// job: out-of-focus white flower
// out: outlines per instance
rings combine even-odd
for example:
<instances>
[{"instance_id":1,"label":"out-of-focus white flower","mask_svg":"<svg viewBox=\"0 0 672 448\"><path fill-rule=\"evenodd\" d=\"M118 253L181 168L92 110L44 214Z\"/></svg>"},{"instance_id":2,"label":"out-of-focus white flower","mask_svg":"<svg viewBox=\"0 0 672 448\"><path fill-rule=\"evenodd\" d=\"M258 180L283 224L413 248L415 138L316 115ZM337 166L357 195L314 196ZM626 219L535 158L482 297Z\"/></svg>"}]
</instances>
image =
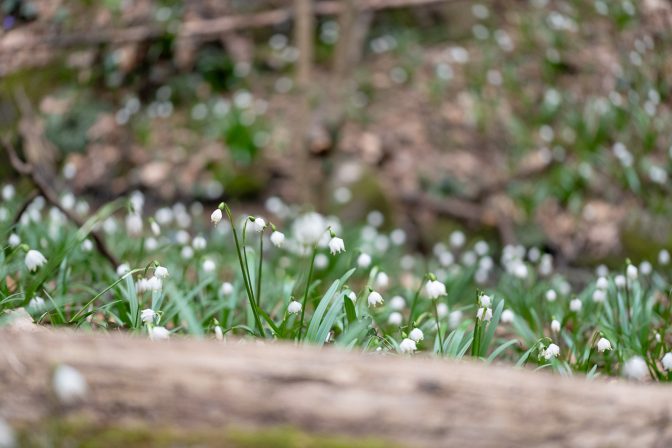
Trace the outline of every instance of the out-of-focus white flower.
<instances>
[{"instance_id":1,"label":"out-of-focus white flower","mask_svg":"<svg viewBox=\"0 0 672 448\"><path fill-rule=\"evenodd\" d=\"M256 217L258 218L254 218L253 225L254 230L259 233L263 232L266 226L266 221L262 218Z\"/></svg>"},{"instance_id":2,"label":"out-of-focus white flower","mask_svg":"<svg viewBox=\"0 0 672 448\"><path fill-rule=\"evenodd\" d=\"M384 272L380 272L376 275L375 282L376 288L382 289L386 289L389 285L389 276Z\"/></svg>"},{"instance_id":3,"label":"out-of-focus white flower","mask_svg":"<svg viewBox=\"0 0 672 448\"><path fill-rule=\"evenodd\" d=\"M161 326L154 326L150 328L149 328L148 332L149 334L149 338L152 340L165 340L169 339L170 335L170 333L165 327Z\"/></svg>"},{"instance_id":4,"label":"out-of-focus white flower","mask_svg":"<svg viewBox=\"0 0 672 448\"><path fill-rule=\"evenodd\" d=\"M425 292L428 298L433 300L443 296L447 295L445 284L437 280L428 280L425 286Z\"/></svg>"},{"instance_id":5,"label":"out-of-focus white flower","mask_svg":"<svg viewBox=\"0 0 672 448\"><path fill-rule=\"evenodd\" d=\"M403 317L400 312L394 311L389 315L388 320L388 324L395 326L401 325L403 321Z\"/></svg>"},{"instance_id":6,"label":"out-of-focus white flower","mask_svg":"<svg viewBox=\"0 0 672 448\"><path fill-rule=\"evenodd\" d=\"M290 302L287 309L288 313L293 314L299 313L301 311L302 307L301 303L295 300Z\"/></svg>"},{"instance_id":7,"label":"out-of-focus white flower","mask_svg":"<svg viewBox=\"0 0 672 448\"><path fill-rule=\"evenodd\" d=\"M600 289L605 290L608 288L608 281L606 277L599 277L596 282L596 288Z\"/></svg>"},{"instance_id":8,"label":"out-of-focus white flower","mask_svg":"<svg viewBox=\"0 0 672 448\"><path fill-rule=\"evenodd\" d=\"M7 423L4 419L0 418L0 448L14 448L18 446L15 433L11 426Z\"/></svg>"},{"instance_id":9,"label":"out-of-focus white flower","mask_svg":"<svg viewBox=\"0 0 672 448\"><path fill-rule=\"evenodd\" d=\"M177 243L181 245L185 245L189 243L190 239L190 236L188 232L184 230L180 230L176 233L175 238Z\"/></svg>"},{"instance_id":10,"label":"out-of-focus white flower","mask_svg":"<svg viewBox=\"0 0 672 448\"><path fill-rule=\"evenodd\" d=\"M156 314L154 310L149 308L148 308L141 311L141 318L142 322L147 323L151 323L154 321Z\"/></svg>"},{"instance_id":11,"label":"out-of-focus white flower","mask_svg":"<svg viewBox=\"0 0 672 448\"><path fill-rule=\"evenodd\" d=\"M480 320L488 322L492 319L492 309L490 308L479 308L477 312L477 318Z\"/></svg>"},{"instance_id":12,"label":"out-of-focus white flower","mask_svg":"<svg viewBox=\"0 0 672 448\"><path fill-rule=\"evenodd\" d=\"M87 239L85 239L81 244L81 248L83 252L91 252L93 249L93 244L91 240Z\"/></svg>"},{"instance_id":13,"label":"out-of-focus white flower","mask_svg":"<svg viewBox=\"0 0 672 448\"><path fill-rule=\"evenodd\" d=\"M607 350L612 350L612 346L609 340L603 337L598 340L598 341L596 345L598 351L602 353L603 352Z\"/></svg>"},{"instance_id":14,"label":"out-of-focus white flower","mask_svg":"<svg viewBox=\"0 0 672 448\"><path fill-rule=\"evenodd\" d=\"M357 259L357 263L360 268L365 269L369 267L372 261L371 257L369 254L365 253L361 253L358 257Z\"/></svg>"},{"instance_id":15,"label":"out-of-focus white flower","mask_svg":"<svg viewBox=\"0 0 672 448\"><path fill-rule=\"evenodd\" d=\"M424 334L422 330L418 328L415 328L410 332L409 337L410 339L417 343L418 342L424 339Z\"/></svg>"},{"instance_id":16,"label":"out-of-focus white flower","mask_svg":"<svg viewBox=\"0 0 672 448\"><path fill-rule=\"evenodd\" d=\"M3 186L2 191L2 196L3 200L8 201L12 200L14 198L15 194L15 187L11 184L7 184Z\"/></svg>"},{"instance_id":17,"label":"out-of-focus white flower","mask_svg":"<svg viewBox=\"0 0 672 448\"><path fill-rule=\"evenodd\" d=\"M137 213L129 213L126 217L125 223L128 234L132 236L137 236L142 233L143 225L142 217Z\"/></svg>"},{"instance_id":18,"label":"out-of-focus white flower","mask_svg":"<svg viewBox=\"0 0 672 448\"><path fill-rule=\"evenodd\" d=\"M25 264L29 271L34 272L40 267L44 265L47 261L43 254L37 250L30 249L27 253L25 257Z\"/></svg>"},{"instance_id":19,"label":"out-of-focus white flower","mask_svg":"<svg viewBox=\"0 0 672 448\"><path fill-rule=\"evenodd\" d=\"M561 325L559 321L554 319L551 323L551 330L556 333L560 331L561 327Z\"/></svg>"},{"instance_id":20,"label":"out-of-focus white flower","mask_svg":"<svg viewBox=\"0 0 672 448\"><path fill-rule=\"evenodd\" d=\"M658 257L658 261L661 265L665 265L669 264L670 260L670 254L668 250L664 249L663 249L659 252Z\"/></svg>"},{"instance_id":21,"label":"out-of-focus white flower","mask_svg":"<svg viewBox=\"0 0 672 448\"><path fill-rule=\"evenodd\" d=\"M623 375L627 378L632 380L641 381L645 380L649 375L648 367L645 361L642 357L638 356L634 356L625 362L623 369Z\"/></svg>"},{"instance_id":22,"label":"out-of-focus white flower","mask_svg":"<svg viewBox=\"0 0 672 448\"><path fill-rule=\"evenodd\" d=\"M86 397L88 390L87 382L81 373L73 367L66 365L59 365L54 372L53 379L53 390L60 403L68 405L81 401Z\"/></svg>"},{"instance_id":23,"label":"out-of-focus white flower","mask_svg":"<svg viewBox=\"0 0 672 448\"><path fill-rule=\"evenodd\" d=\"M161 233L161 229L159 225L156 221L152 220L151 219L150 228L151 230L154 235L158 237Z\"/></svg>"},{"instance_id":24,"label":"out-of-focus white flower","mask_svg":"<svg viewBox=\"0 0 672 448\"><path fill-rule=\"evenodd\" d=\"M295 239L302 245L307 246L311 246L317 243L327 229L327 221L320 213L311 212L303 215L296 219L292 227Z\"/></svg>"},{"instance_id":25,"label":"out-of-focus white flower","mask_svg":"<svg viewBox=\"0 0 672 448\"><path fill-rule=\"evenodd\" d=\"M216 267L216 265L214 261L210 259L205 259L202 264L203 271L207 273L211 273L215 271Z\"/></svg>"},{"instance_id":26,"label":"out-of-focus white flower","mask_svg":"<svg viewBox=\"0 0 672 448\"><path fill-rule=\"evenodd\" d=\"M168 269L162 266L157 266L154 271L154 275L160 279L164 279L168 277L169 275Z\"/></svg>"},{"instance_id":27,"label":"out-of-focus white flower","mask_svg":"<svg viewBox=\"0 0 672 448\"><path fill-rule=\"evenodd\" d=\"M460 248L464 245L466 241L466 237L464 233L458 230L451 233L450 238L450 243L452 247L456 248Z\"/></svg>"},{"instance_id":28,"label":"out-of-focus white flower","mask_svg":"<svg viewBox=\"0 0 672 448\"><path fill-rule=\"evenodd\" d=\"M636 280L638 276L638 271L637 267L631 264L629 264L626 269L626 274L628 279L632 281Z\"/></svg>"},{"instance_id":29,"label":"out-of-focus white flower","mask_svg":"<svg viewBox=\"0 0 672 448\"><path fill-rule=\"evenodd\" d=\"M512 310L508 309L507 309L502 312L500 319L502 323L510 323L514 321L515 315Z\"/></svg>"},{"instance_id":30,"label":"out-of-focus white flower","mask_svg":"<svg viewBox=\"0 0 672 448\"><path fill-rule=\"evenodd\" d=\"M211 217L211 222L215 225L216 225L222 220L223 216L222 210L218 208L212 212Z\"/></svg>"},{"instance_id":31,"label":"out-of-focus white flower","mask_svg":"<svg viewBox=\"0 0 672 448\"><path fill-rule=\"evenodd\" d=\"M463 316L463 312L459 310L450 312L448 316L448 323L450 328L453 329L457 327L460 323ZM437 309L439 317L442 317L448 314L448 309L447 305L443 303L439 303L437 306Z\"/></svg>"},{"instance_id":32,"label":"out-of-focus white flower","mask_svg":"<svg viewBox=\"0 0 672 448\"><path fill-rule=\"evenodd\" d=\"M406 338L400 343L399 348L399 350L403 353L412 353L417 350L416 342L411 339L407 338Z\"/></svg>"},{"instance_id":33,"label":"out-of-focus white flower","mask_svg":"<svg viewBox=\"0 0 672 448\"><path fill-rule=\"evenodd\" d=\"M315 267L319 270L325 269L329 264L329 259L326 254L321 253L316 255L315 260Z\"/></svg>"},{"instance_id":34,"label":"out-of-focus white flower","mask_svg":"<svg viewBox=\"0 0 672 448\"><path fill-rule=\"evenodd\" d=\"M544 350L543 351L543 355L546 360L550 360L552 358L558 357L560 352L559 346L553 343L552 343Z\"/></svg>"},{"instance_id":35,"label":"out-of-focus white flower","mask_svg":"<svg viewBox=\"0 0 672 448\"><path fill-rule=\"evenodd\" d=\"M347 296L353 303L357 301L357 295L354 291L350 291L347 295Z\"/></svg>"},{"instance_id":36,"label":"out-of-focus white flower","mask_svg":"<svg viewBox=\"0 0 672 448\"><path fill-rule=\"evenodd\" d=\"M557 294L555 290L551 289L547 291L545 295L547 301L552 302L554 302L557 298Z\"/></svg>"},{"instance_id":37,"label":"out-of-focus white flower","mask_svg":"<svg viewBox=\"0 0 672 448\"><path fill-rule=\"evenodd\" d=\"M605 301L606 299L606 293L605 291L600 289L596 289L593 293L592 297L593 301L597 303L601 303Z\"/></svg>"},{"instance_id":38,"label":"out-of-focus white flower","mask_svg":"<svg viewBox=\"0 0 672 448\"><path fill-rule=\"evenodd\" d=\"M378 305L382 305L384 301L383 298L380 293L379 293L375 291L371 291L369 294L367 299L369 307L374 307Z\"/></svg>"},{"instance_id":39,"label":"out-of-focus white flower","mask_svg":"<svg viewBox=\"0 0 672 448\"><path fill-rule=\"evenodd\" d=\"M626 285L626 280L625 276L622 275L618 275L614 277L614 282L617 287L617 288L621 289L625 287Z\"/></svg>"},{"instance_id":40,"label":"out-of-focus white flower","mask_svg":"<svg viewBox=\"0 0 672 448\"><path fill-rule=\"evenodd\" d=\"M664 370L668 371L672 370L672 352L668 352L662 357L661 362Z\"/></svg>"},{"instance_id":41,"label":"out-of-focus white flower","mask_svg":"<svg viewBox=\"0 0 672 448\"><path fill-rule=\"evenodd\" d=\"M328 245L330 251L332 255L334 255L345 251L345 247L344 242L341 238L337 237L332 237L329 242Z\"/></svg>"},{"instance_id":42,"label":"out-of-focus white flower","mask_svg":"<svg viewBox=\"0 0 672 448\"><path fill-rule=\"evenodd\" d=\"M9 245L11 248L15 248L21 243L21 239L20 238L16 233L13 233L9 236L8 241Z\"/></svg>"},{"instance_id":43,"label":"out-of-focus white flower","mask_svg":"<svg viewBox=\"0 0 672 448\"><path fill-rule=\"evenodd\" d=\"M195 237L192 241L192 246L195 250L199 251L204 250L207 246L207 242L205 238L204 237L199 235Z\"/></svg>"},{"instance_id":44,"label":"out-of-focus white flower","mask_svg":"<svg viewBox=\"0 0 672 448\"><path fill-rule=\"evenodd\" d=\"M234 289L233 285L229 282L223 282L220 289L222 294L226 296L227 295L229 295L233 293Z\"/></svg>"},{"instance_id":45,"label":"out-of-focus white flower","mask_svg":"<svg viewBox=\"0 0 672 448\"><path fill-rule=\"evenodd\" d=\"M579 312L582 308L582 302L580 299L576 298L570 301L569 307L571 311L575 312Z\"/></svg>"},{"instance_id":46,"label":"out-of-focus white flower","mask_svg":"<svg viewBox=\"0 0 672 448\"><path fill-rule=\"evenodd\" d=\"M405 308L406 304L406 303L403 297L399 296L395 296L390 299L389 305L390 303L390 308L394 310L399 311Z\"/></svg>"},{"instance_id":47,"label":"out-of-focus white flower","mask_svg":"<svg viewBox=\"0 0 672 448\"><path fill-rule=\"evenodd\" d=\"M222 326L217 325L214 327L215 337L216 339L221 341L222 339L223 341L223 331L221 327Z\"/></svg>"},{"instance_id":48,"label":"out-of-focus white flower","mask_svg":"<svg viewBox=\"0 0 672 448\"><path fill-rule=\"evenodd\" d=\"M482 295L479 299L480 305L483 307L487 308L491 308L492 303L492 299L487 295Z\"/></svg>"},{"instance_id":49,"label":"out-of-focus white flower","mask_svg":"<svg viewBox=\"0 0 672 448\"><path fill-rule=\"evenodd\" d=\"M651 263L645 260L640 263L639 267L639 271L644 275L649 275L652 271L652 267Z\"/></svg>"},{"instance_id":50,"label":"out-of-focus white flower","mask_svg":"<svg viewBox=\"0 0 672 448\"><path fill-rule=\"evenodd\" d=\"M152 278L147 279L146 286L147 290L156 291L160 291L162 288L162 280L159 278L155 276L151 277Z\"/></svg>"},{"instance_id":51,"label":"out-of-focus white flower","mask_svg":"<svg viewBox=\"0 0 672 448\"><path fill-rule=\"evenodd\" d=\"M280 232L276 230L274 231L273 231L270 237L270 240L273 245L277 247L281 247L284 243L285 239L285 235L281 232Z\"/></svg>"},{"instance_id":52,"label":"out-of-focus white flower","mask_svg":"<svg viewBox=\"0 0 672 448\"><path fill-rule=\"evenodd\" d=\"M190 260L194 255L194 251L191 246L184 246L181 250L181 257L185 260Z\"/></svg>"}]
</instances>

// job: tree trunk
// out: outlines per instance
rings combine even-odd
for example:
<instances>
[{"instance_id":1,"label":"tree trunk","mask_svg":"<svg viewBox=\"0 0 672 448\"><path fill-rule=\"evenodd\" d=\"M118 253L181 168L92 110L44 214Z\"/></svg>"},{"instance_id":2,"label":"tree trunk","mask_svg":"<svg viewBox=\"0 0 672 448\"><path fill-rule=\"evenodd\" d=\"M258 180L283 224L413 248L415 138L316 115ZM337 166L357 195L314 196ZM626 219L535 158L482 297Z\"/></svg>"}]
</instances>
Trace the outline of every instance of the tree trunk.
<instances>
[{"instance_id":1,"label":"tree trunk","mask_svg":"<svg viewBox=\"0 0 672 448\"><path fill-rule=\"evenodd\" d=\"M44 330L20 331L0 329L0 416L14 425L31 425L54 417L75 416L110 425L145 423L151 427L172 426L192 430L240 425L260 429L285 424L310 433L375 437L410 446L512 447L517 446L556 446L579 447L600 446L657 447L672 446L672 389L666 386L629 384L621 381L587 380L471 362L450 362L418 356L414 359L372 354L365 355L330 349L299 348L286 344L231 340L227 342L180 339L159 342L120 334L106 335ZM53 369L62 362L77 369L88 382L88 393L81 403L64 407L57 403L50 385Z\"/></svg>"}]
</instances>

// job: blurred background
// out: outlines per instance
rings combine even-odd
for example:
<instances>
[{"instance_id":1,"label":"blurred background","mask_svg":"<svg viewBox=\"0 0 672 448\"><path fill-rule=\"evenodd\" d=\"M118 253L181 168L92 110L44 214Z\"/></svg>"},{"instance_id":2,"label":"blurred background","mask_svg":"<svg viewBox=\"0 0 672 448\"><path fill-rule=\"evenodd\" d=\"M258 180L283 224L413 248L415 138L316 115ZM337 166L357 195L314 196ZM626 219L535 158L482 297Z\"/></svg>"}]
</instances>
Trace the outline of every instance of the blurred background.
<instances>
[{"instance_id":1,"label":"blurred background","mask_svg":"<svg viewBox=\"0 0 672 448\"><path fill-rule=\"evenodd\" d=\"M5 145L0 156L0 183L27 184L10 161L12 147L56 194L84 196L96 206L136 190L144 192L149 208L177 202L201 202L208 213L223 199L256 210L275 198L341 217L344 223L364 222L372 209L381 212L390 228L403 227L414 250L425 252L456 228L503 243L536 246L554 254L559 265L580 266L655 258L661 248L670 248L669 171L672 167L671 79L672 3L662 0L534 0L524 1L398 0L99 0L0 0L0 135Z\"/></svg>"}]
</instances>

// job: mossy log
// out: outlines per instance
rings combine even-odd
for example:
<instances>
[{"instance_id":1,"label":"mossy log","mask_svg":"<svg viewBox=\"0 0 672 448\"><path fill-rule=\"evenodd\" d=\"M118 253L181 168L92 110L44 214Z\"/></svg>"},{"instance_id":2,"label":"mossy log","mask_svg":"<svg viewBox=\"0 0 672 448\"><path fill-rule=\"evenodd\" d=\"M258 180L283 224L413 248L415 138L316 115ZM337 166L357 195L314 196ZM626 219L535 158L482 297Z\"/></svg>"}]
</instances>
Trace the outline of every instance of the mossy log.
<instances>
[{"instance_id":1,"label":"mossy log","mask_svg":"<svg viewBox=\"0 0 672 448\"><path fill-rule=\"evenodd\" d=\"M585 447L600 446L672 447L672 389L663 385L639 385L617 380L587 380L503 366L488 366L474 362L457 362L417 356L413 359L388 355L351 353L329 348L302 348L283 343L181 339L154 341L122 334L105 335L58 330L19 331L5 328L0 331L0 417L21 428L60 418L76 418L104 425L142 424L148 427L173 427L188 431L206 431L228 427L260 429L288 426L308 434L380 439L408 446L458 446L481 447L549 446ZM52 387L53 370L62 363L74 367L84 376L89 390L81 402L66 407L58 403Z\"/></svg>"}]
</instances>

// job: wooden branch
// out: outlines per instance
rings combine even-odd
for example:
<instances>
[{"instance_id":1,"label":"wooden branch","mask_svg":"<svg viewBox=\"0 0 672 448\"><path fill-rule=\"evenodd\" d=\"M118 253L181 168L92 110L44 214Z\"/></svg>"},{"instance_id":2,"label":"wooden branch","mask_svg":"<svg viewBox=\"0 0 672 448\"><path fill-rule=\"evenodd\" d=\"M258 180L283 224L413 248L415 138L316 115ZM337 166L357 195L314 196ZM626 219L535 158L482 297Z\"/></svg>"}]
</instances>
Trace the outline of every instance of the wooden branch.
<instances>
[{"instance_id":1,"label":"wooden branch","mask_svg":"<svg viewBox=\"0 0 672 448\"><path fill-rule=\"evenodd\" d=\"M35 187L48 203L61 211L66 217L70 221L79 228L83 226L84 222L68 210L63 207L57 195L53 190L48 182L43 179L37 170L33 169L32 165L24 163L18 155L14 147L8 139L4 138L2 143L9 155L10 162L15 170L19 173L28 176ZM93 231L89 234L101 255L106 258L115 269L120 264L116 258L106 245L102 237L97 232ZM18 214L16 220L21 219Z\"/></svg>"},{"instance_id":2,"label":"wooden branch","mask_svg":"<svg viewBox=\"0 0 672 448\"><path fill-rule=\"evenodd\" d=\"M663 447L672 445L672 389L662 385L637 385L620 381L588 380L472 362L455 362L432 359L350 353L328 348L321 350L276 343L201 341L184 339L156 342L120 334L108 335L44 330L30 332L6 329L0 331L0 415L12 424L32 428L50 418L73 416L113 427L128 423L158 428L170 426L186 430L222 428L229 426L260 428L287 425L312 433L375 437L410 446L503 447L532 446L562 447L631 446ZM64 407L57 402L51 385L54 367L64 363L78 370L87 382L88 391L82 402Z\"/></svg>"}]
</instances>

